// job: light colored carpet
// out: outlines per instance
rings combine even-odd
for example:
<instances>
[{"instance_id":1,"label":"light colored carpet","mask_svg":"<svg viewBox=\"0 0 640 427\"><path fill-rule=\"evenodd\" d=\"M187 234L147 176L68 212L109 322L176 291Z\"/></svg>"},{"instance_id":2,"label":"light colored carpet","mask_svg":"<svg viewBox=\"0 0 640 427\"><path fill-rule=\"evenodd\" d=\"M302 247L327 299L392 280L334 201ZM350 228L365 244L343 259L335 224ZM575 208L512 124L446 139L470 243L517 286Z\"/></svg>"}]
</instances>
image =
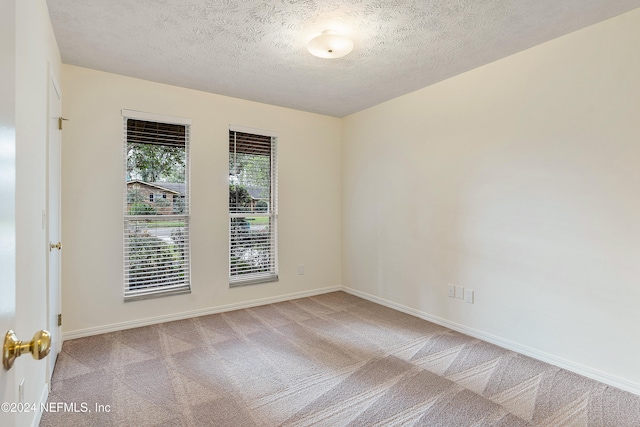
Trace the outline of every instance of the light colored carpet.
<instances>
[{"instance_id":1,"label":"light colored carpet","mask_svg":"<svg viewBox=\"0 0 640 427\"><path fill-rule=\"evenodd\" d=\"M40 426L403 426L609 426L640 426L640 397L433 324L339 291L314 297L73 340L65 342L54 372L50 402L85 403L92 413L63 412L43 414ZM95 412L95 405L109 405L110 412Z\"/></svg>"}]
</instances>

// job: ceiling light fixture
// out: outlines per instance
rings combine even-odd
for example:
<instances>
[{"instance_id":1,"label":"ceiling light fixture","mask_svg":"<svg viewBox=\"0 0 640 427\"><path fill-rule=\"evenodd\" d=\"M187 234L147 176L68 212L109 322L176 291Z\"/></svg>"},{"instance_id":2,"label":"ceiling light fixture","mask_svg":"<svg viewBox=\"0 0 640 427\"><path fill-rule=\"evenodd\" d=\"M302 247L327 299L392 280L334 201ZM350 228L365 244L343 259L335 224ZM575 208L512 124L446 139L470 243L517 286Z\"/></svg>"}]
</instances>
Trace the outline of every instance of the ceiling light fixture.
<instances>
[{"instance_id":1,"label":"ceiling light fixture","mask_svg":"<svg viewBox=\"0 0 640 427\"><path fill-rule=\"evenodd\" d=\"M339 34L332 30L324 30L321 35L316 37L309 41L308 45L308 49L311 54L317 57L324 58L340 58L350 53L354 46L353 41L347 37Z\"/></svg>"}]
</instances>

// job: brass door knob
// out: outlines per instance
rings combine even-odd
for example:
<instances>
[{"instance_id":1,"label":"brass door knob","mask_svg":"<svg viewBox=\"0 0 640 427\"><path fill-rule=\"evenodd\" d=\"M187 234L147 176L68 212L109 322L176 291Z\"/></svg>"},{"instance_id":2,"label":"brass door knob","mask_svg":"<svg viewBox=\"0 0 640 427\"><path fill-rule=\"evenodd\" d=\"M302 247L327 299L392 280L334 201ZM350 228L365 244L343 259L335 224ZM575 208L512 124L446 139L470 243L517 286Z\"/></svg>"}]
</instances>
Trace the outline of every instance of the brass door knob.
<instances>
[{"instance_id":1,"label":"brass door knob","mask_svg":"<svg viewBox=\"0 0 640 427\"><path fill-rule=\"evenodd\" d=\"M31 353L34 359L39 360L44 358L49 354L51 343L51 337L49 332L45 330L38 331L33 337L32 341L25 343L17 339L17 337L13 331L9 330L5 336L3 348L3 364L5 369L10 370L16 358L27 353Z\"/></svg>"}]
</instances>

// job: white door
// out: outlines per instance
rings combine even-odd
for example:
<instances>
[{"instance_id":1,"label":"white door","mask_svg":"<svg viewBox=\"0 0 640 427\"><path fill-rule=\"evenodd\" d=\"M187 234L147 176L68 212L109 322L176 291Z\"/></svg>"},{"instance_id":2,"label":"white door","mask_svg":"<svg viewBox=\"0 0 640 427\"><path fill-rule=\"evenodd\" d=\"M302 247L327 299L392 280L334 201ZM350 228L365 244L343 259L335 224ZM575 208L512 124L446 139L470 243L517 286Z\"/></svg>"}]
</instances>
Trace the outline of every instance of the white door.
<instances>
[{"instance_id":1,"label":"white door","mask_svg":"<svg viewBox=\"0 0 640 427\"><path fill-rule=\"evenodd\" d=\"M1 4L2 10L0 14L0 202L0 342L4 341L6 331L15 327L16 288L15 279L15 164L15 4L15 0L6 1L2 0ZM15 370L7 371L0 365L0 404L7 402L15 402L16 391ZM15 426L15 414L0 409L0 426Z\"/></svg>"},{"instance_id":2,"label":"white door","mask_svg":"<svg viewBox=\"0 0 640 427\"><path fill-rule=\"evenodd\" d=\"M51 349L48 358L48 366L47 379L50 389L50 381L58 354L61 349L61 335L58 323L58 314L61 313L60 302L61 254L60 243L60 232L61 158L61 131L59 127L59 120L61 116L61 99L59 87L50 72L49 89L48 154L48 197L47 201L48 235L47 243L49 250L47 284L48 302L47 329L51 335Z\"/></svg>"}]
</instances>

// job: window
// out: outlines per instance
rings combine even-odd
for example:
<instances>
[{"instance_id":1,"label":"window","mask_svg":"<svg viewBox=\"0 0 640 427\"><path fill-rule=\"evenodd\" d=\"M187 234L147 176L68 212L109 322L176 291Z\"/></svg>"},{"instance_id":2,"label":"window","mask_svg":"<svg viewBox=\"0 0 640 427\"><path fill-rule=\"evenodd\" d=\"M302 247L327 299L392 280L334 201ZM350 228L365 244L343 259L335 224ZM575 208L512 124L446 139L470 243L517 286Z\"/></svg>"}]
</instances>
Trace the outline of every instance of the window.
<instances>
[{"instance_id":1,"label":"window","mask_svg":"<svg viewBox=\"0 0 640 427\"><path fill-rule=\"evenodd\" d=\"M124 249L124 301L190 292L189 218L189 142L190 120L123 110L125 141L125 164ZM159 190L169 188L174 194L174 206L162 196ZM175 209L175 200L181 200L179 209Z\"/></svg>"},{"instance_id":2,"label":"window","mask_svg":"<svg viewBox=\"0 0 640 427\"><path fill-rule=\"evenodd\" d=\"M229 136L229 216L230 238L230 287L278 280L277 257L277 134L238 127L230 127Z\"/></svg>"}]
</instances>

